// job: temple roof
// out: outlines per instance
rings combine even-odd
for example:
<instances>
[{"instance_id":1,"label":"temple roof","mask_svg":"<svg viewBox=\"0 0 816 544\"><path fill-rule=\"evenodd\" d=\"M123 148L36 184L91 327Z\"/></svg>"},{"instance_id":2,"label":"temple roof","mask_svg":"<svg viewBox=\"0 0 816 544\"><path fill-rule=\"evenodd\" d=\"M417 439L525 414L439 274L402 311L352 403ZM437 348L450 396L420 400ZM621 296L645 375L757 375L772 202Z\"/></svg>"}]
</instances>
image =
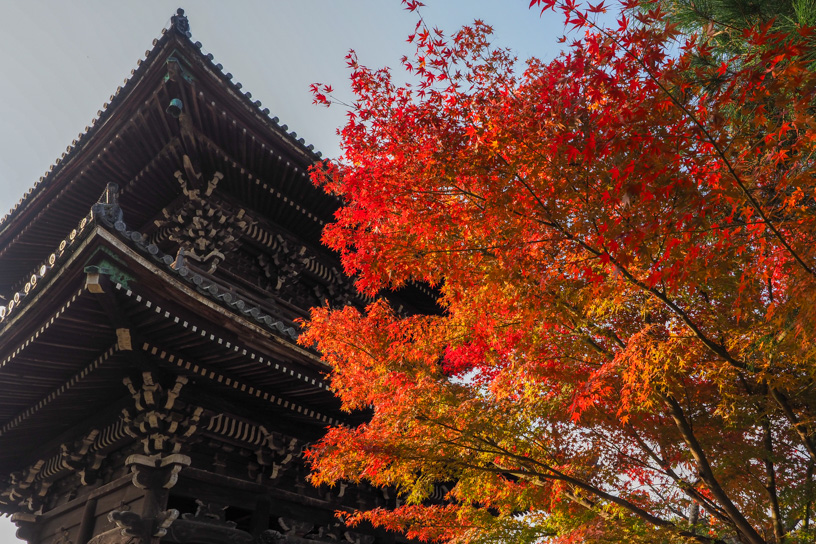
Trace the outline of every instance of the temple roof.
<instances>
[{"instance_id":1,"label":"temple roof","mask_svg":"<svg viewBox=\"0 0 816 544\"><path fill-rule=\"evenodd\" d=\"M187 377L196 382L197 394L211 397L208 405L223 406L226 414L276 422L277 429L316 438L327 424L361 421L362 415L341 414L338 400L334 397L323 375L325 368L315 353L297 346L292 321L284 315L253 304L218 285L205 273L200 274L173 260L119 222L111 222L109 211L97 205L56 249L26 286L27 295L0 311L0 478L14 468L31 464L50 451L56 456L66 437L96 427L116 418L124 392L123 379L145 368Z\"/></svg>"},{"instance_id":2,"label":"temple roof","mask_svg":"<svg viewBox=\"0 0 816 544\"><path fill-rule=\"evenodd\" d=\"M326 369L316 353L297 345L297 320L309 306L288 302L265 287L240 277L240 268L216 267L228 255L239 253L257 271L287 269L288 289L327 287L336 296L353 297L351 284L339 271L339 260L319 243L322 226L330 220L339 202L309 182L308 169L320 156L266 110L190 38L188 22L181 9L124 86L114 94L93 123L0 223L0 414L0 479L50 453L58 457L61 443L84 428L111 426L128 394L122 381L146 368L159 374L182 376L196 383L196 394L210 396L209 406L222 407L235 428L241 417L275 421L281 432L317 437L326 425L361 420L343 413L323 377ZM173 238L196 227L196 221L208 223L196 237L204 244L221 235L215 258L207 260ZM212 432L228 433L213 422ZM118 441L126 437L114 429Z\"/></svg>"},{"instance_id":3,"label":"temple roof","mask_svg":"<svg viewBox=\"0 0 816 544\"><path fill-rule=\"evenodd\" d=\"M99 111L97 117L0 223L0 296L8 300L42 258L73 228L109 182L117 182L123 190L123 208L130 224L143 230L153 217L144 214L179 189L173 174L180 167L184 154L199 159L205 176L219 170L225 176L220 188L226 194L258 203L259 211L271 217L285 229L296 231L299 237L318 247L321 228L330 219L339 202L309 183L308 167L320 158L318 153L273 116L213 60L213 56L202 52L200 43L191 41L188 21L180 10L126 82ZM181 100L188 124L166 113L172 99Z\"/></svg>"}]
</instances>

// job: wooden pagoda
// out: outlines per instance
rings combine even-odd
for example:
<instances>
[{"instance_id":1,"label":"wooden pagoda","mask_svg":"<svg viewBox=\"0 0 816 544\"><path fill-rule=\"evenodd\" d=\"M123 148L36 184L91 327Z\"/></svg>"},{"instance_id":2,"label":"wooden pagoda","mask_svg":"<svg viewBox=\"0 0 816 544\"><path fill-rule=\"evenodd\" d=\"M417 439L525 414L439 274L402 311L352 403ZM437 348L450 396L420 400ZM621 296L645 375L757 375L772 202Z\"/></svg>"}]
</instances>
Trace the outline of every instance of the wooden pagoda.
<instances>
[{"instance_id":1,"label":"wooden pagoda","mask_svg":"<svg viewBox=\"0 0 816 544\"><path fill-rule=\"evenodd\" d=\"M200 544L395 542L395 536L341 525L333 513L342 509L394 505L394 493L361 486L314 488L308 482L302 451L331 425L360 423L366 415L343 414L324 380L325 367L316 353L297 345L297 320L316 304L363 304L334 256L319 244L320 233L339 203L310 184L307 170L319 157L247 93L191 39L187 20L181 9L147 55L86 131L0 223L0 462L0 512L10 515L29 544L195 543Z\"/></svg>"}]
</instances>

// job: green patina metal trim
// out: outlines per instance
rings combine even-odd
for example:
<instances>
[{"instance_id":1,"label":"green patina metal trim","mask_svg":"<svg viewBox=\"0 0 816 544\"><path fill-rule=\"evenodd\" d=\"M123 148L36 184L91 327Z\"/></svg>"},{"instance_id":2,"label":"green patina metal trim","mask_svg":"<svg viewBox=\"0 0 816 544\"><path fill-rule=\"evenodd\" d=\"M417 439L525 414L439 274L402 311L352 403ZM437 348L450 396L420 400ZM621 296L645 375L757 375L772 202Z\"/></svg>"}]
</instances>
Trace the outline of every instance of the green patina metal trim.
<instances>
[{"instance_id":1,"label":"green patina metal trim","mask_svg":"<svg viewBox=\"0 0 816 544\"><path fill-rule=\"evenodd\" d=\"M110 250L101 246L88 259L84 268L84 273L96 273L109 276L112 281L120 284L124 287L129 287L128 283L135 280L133 276L125 271L125 263L115 254ZM97 260L100 254L103 254L101 260ZM96 264L87 264L94 260Z\"/></svg>"},{"instance_id":2,"label":"green patina metal trim","mask_svg":"<svg viewBox=\"0 0 816 544\"><path fill-rule=\"evenodd\" d=\"M173 50L172 54L166 59L165 64L169 64L175 62L179 68L179 73L186 82L191 83L195 81L195 77L190 73L188 68L190 64L185 57L178 52L178 50ZM171 79L171 75L169 71L163 77L164 83Z\"/></svg>"},{"instance_id":3,"label":"green patina metal trim","mask_svg":"<svg viewBox=\"0 0 816 544\"><path fill-rule=\"evenodd\" d=\"M99 264L95 265L86 266L84 270L87 273L96 273L109 276L112 282L120 284L127 289L129 286L129 282L134 280L133 276L130 275L106 259L103 259Z\"/></svg>"}]
</instances>

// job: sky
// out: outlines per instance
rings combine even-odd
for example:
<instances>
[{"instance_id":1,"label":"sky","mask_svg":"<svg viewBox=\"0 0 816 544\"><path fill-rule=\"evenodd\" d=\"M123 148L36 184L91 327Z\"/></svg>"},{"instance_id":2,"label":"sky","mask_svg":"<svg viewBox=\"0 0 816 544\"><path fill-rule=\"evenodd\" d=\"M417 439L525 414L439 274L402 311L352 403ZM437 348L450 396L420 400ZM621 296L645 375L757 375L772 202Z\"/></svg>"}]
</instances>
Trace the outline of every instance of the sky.
<instances>
[{"instance_id":1,"label":"sky","mask_svg":"<svg viewBox=\"0 0 816 544\"><path fill-rule=\"evenodd\" d=\"M193 38L248 91L284 123L329 158L339 154L337 129L344 121L344 111L337 107L327 109L313 105L308 86L315 82L332 84L339 99L349 95L344 57L353 48L363 64L373 67L397 66L402 55L412 53L405 39L413 31L417 16L402 9L399 0L189 0L180 6L179 0L112 1L108 0L0 0L0 218L10 210L89 124L143 57L179 6L186 10ZM529 11L529 0L426 0L421 13L428 24L450 33L478 18L494 27L494 44L512 48L521 60L533 56L549 60L561 49L556 39L565 33L561 16L549 13L540 18L538 10ZM6 518L0 518L0 544L15 543L14 528Z\"/></svg>"}]
</instances>

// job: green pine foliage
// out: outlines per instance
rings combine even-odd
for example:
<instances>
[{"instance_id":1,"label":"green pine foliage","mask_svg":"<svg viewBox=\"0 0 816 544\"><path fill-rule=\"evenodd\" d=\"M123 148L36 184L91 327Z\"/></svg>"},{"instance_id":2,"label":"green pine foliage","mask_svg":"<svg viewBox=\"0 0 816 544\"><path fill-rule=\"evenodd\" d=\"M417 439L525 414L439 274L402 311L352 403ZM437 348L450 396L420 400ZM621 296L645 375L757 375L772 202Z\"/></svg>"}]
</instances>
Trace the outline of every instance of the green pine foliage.
<instances>
[{"instance_id":1,"label":"green pine foliage","mask_svg":"<svg viewBox=\"0 0 816 544\"><path fill-rule=\"evenodd\" d=\"M770 31L785 33L796 39L804 40L810 53L807 55L816 61L816 33L802 32L807 28L816 26L816 0L661 0L664 9L670 12L681 28L690 34L695 34L711 46L715 57L731 57L744 53L747 46L744 36L744 30L758 25L770 25Z\"/></svg>"}]
</instances>

